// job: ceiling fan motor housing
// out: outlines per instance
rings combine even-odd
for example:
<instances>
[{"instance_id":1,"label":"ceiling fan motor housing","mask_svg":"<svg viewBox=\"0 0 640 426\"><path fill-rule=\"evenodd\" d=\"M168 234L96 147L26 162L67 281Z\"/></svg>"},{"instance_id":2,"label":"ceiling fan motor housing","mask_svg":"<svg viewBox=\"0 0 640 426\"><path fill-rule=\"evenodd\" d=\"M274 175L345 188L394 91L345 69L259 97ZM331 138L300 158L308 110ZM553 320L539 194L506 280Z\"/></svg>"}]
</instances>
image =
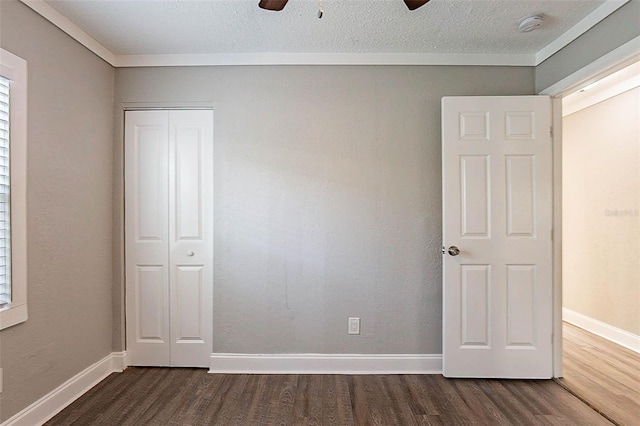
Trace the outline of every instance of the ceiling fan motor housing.
<instances>
[{"instance_id":1,"label":"ceiling fan motor housing","mask_svg":"<svg viewBox=\"0 0 640 426\"><path fill-rule=\"evenodd\" d=\"M266 10L276 11L280 11L284 8L288 1L289 0L259 0L259 7ZM430 0L404 0L405 4L409 10L414 10L426 4ZM319 18L321 17L319 13Z\"/></svg>"}]
</instances>

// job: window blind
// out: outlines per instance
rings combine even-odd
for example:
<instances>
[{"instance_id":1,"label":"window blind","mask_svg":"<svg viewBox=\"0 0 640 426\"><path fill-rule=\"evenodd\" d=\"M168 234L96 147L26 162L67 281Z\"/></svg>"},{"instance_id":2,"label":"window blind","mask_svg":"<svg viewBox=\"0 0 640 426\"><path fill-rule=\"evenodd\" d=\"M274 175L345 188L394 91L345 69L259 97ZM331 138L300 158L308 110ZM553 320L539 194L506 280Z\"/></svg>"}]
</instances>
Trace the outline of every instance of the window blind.
<instances>
[{"instance_id":1,"label":"window blind","mask_svg":"<svg viewBox=\"0 0 640 426\"><path fill-rule=\"evenodd\" d=\"M9 100L10 81L0 75L0 307L5 304L11 302L11 265L10 256L11 252L10 239L10 166L9 162L10 158L9 151Z\"/></svg>"}]
</instances>

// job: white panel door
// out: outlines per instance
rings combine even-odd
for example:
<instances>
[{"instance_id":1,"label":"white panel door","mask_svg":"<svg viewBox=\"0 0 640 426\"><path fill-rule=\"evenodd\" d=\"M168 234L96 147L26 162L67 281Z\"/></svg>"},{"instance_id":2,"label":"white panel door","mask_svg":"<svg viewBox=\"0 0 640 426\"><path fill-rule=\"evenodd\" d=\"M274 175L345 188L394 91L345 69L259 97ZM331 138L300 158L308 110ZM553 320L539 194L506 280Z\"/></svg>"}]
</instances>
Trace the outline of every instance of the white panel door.
<instances>
[{"instance_id":1,"label":"white panel door","mask_svg":"<svg viewBox=\"0 0 640 426\"><path fill-rule=\"evenodd\" d=\"M212 350L213 248L213 111L170 111L169 189L170 245L170 303L172 344L171 349L171 361L173 366L208 366Z\"/></svg>"},{"instance_id":2,"label":"white panel door","mask_svg":"<svg viewBox=\"0 0 640 426\"><path fill-rule=\"evenodd\" d=\"M128 361L132 365L170 366L169 289L169 253L168 196L169 175L168 170L168 111L131 111L126 113L125 136L125 183L126 317Z\"/></svg>"},{"instance_id":3,"label":"white panel door","mask_svg":"<svg viewBox=\"0 0 640 426\"><path fill-rule=\"evenodd\" d=\"M128 111L125 118L125 213L127 349L130 365L207 367L212 349L213 223L213 111L166 111Z\"/></svg>"},{"instance_id":4,"label":"white panel door","mask_svg":"<svg viewBox=\"0 0 640 426\"><path fill-rule=\"evenodd\" d=\"M446 377L529 378L551 378L552 374L552 184L551 105L549 97L537 96L518 97L446 97L442 99L443 145L443 370Z\"/></svg>"}]
</instances>

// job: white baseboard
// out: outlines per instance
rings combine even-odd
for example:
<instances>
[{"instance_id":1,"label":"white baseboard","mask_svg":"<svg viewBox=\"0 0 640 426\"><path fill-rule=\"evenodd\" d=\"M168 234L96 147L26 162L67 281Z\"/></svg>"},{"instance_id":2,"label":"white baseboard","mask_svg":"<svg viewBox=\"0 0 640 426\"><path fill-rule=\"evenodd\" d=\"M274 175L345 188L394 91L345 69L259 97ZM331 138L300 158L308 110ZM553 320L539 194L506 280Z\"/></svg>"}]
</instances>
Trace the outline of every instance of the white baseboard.
<instances>
[{"instance_id":1,"label":"white baseboard","mask_svg":"<svg viewBox=\"0 0 640 426\"><path fill-rule=\"evenodd\" d=\"M65 408L113 372L122 372L126 367L126 352L114 352L76 375L20 412L3 422L1 426L38 426L43 424Z\"/></svg>"},{"instance_id":2,"label":"white baseboard","mask_svg":"<svg viewBox=\"0 0 640 426\"><path fill-rule=\"evenodd\" d=\"M248 354L211 354L209 373L291 374L442 374L442 355L415 355L395 354L383 355L373 354L363 355L341 354L294 354L272 355ZM43 424L65 408L113 372L120 372L127 368L127 352L114 352L87 368L29 406L4 422L0 426L38 426Z\"/></svg>"},{"instance_id":3,"label":"white baseboard","mask_svg":"<svg viewBox=\"0 0 640 426\"><path fill-rule=\"evenodd\" d=\"M123 351L121 352L114 352L111 354L113 365L112 363L113 368L113 372L122 372L127 368L128 364L127 351Z\"/></svg>"},{"instance_id":4,"label":"white baseboard","mask_svg":"<svg viewBox=\"0 0 640 426\"><path fill-rule=\"evenodd\" d=\"M635 352L640 353L640 336L636 335L603 322L589 317L580 313L571 310L567 308L563 308L563 320L567 322L627 348Z\"/></svg>"},{"instance_id":5,"label":"white baseboard","mask_svg":"<svg viewBox=\"0 0 640 426\"><path fill-rule=\"evenodd\" d=\"M280 354L274 355L213 353L210 359L210 373L247 374L442 374L442 354L419 354L415 355L397 354L367 354L363 355L347 354Z\"/></svg>"}]
</instances>

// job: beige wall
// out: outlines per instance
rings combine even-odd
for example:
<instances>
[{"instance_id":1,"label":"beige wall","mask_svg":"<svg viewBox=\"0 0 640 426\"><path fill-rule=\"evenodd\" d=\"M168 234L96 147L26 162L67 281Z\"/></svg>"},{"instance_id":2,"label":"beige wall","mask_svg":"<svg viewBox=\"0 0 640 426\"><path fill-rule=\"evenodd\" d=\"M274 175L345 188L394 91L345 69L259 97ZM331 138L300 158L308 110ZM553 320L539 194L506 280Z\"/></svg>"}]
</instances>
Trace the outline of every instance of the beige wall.
<instances>
[{"instance_id":1,"label":"beige wall","mask_svg":"<svg viewBox=\"0 0 640 426\"><path fill-rule=\"evenodd\" d=\"M640 336L640 87L565 117L563 124L563 195L563 290L564 306L570 309Z\"/></svg>"},{"instance_id":2,"label":"beige wall","mask_svg":"<svg viewBox=\"0 0 640 426\"><path fill-rule=\"evenodd\" d=\"M0 42L3 48L28 61L28 285L29 321L0 332L0 350L5 387L0 397L0 420L7 419L111 352L112 304L111 212L113 124L112 113L114 81L114 69L20 2L1 0Z\"/></svg>"}]
</instances>

